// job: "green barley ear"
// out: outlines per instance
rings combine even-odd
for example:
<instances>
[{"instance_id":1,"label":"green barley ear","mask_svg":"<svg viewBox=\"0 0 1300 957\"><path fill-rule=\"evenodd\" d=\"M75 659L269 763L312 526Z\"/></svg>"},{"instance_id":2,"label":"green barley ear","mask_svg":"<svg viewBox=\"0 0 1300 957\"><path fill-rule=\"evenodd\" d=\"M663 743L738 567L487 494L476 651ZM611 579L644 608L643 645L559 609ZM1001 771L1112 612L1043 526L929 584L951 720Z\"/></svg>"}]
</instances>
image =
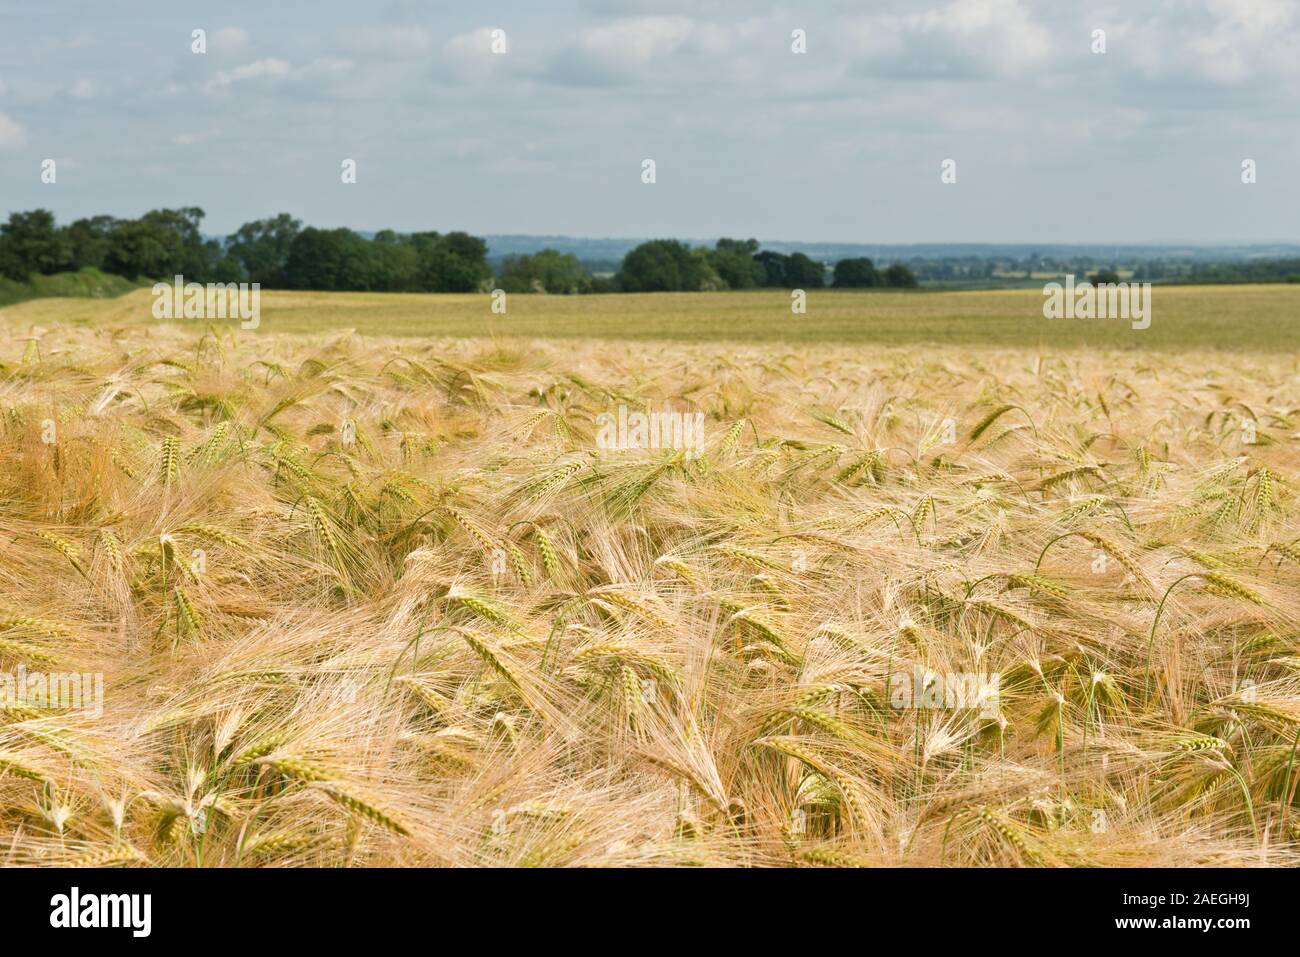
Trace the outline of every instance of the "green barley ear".
<instances>
[{"instance_id":1,"label":"green barley ear","mask_svg":"<svg viewBox=\"0 0 1300 957\"><path fill-rule=\"evenodd\" d=\"M176 482L179 472L179 440L173 436L168 436L163 441L160 454L160 479L164 488L169 488Z\"/></svg>"},{"instance_id":2,"label":"green barley ear","mask_svg":"<svg viewBox=\"0 0 1300 957\"><path fill-rule=\"evenodd\" d=\"M1040 854L1028 846L1025 837L1025 832L1003 817L991 811L986 807L981 807L978 813L979 818L1001 841L1029 863L1035 866L1042 866L1045 862Z\"/></svg>"},{"instance_id":3,"label":"green barley ear","mask_svg":"<svg viewBox=\"0 0 1300 957\"><path fill-rule=\"evenodd\" d=\"M1279 542L1274 542L1268 548L1266 553L1275 551L1285 559L1289 559L1293 563L1300 565L1300 542L1293 542L1289 543Z\"/></svg>"},{"instance_id":4,"label":"green barley ear","mask_svg":"<svg viewBox=\"0 0 1300 957\"><path fill-rule=\"evenodd\" d=\"M741 418L731 425L721 440L718 447L718 454L722 455L730 451L736 444L748 421L747 419Z\"/></svg>"},{"instance_id":5,"label":"green barley ear","mask_svg":"<svg viewBox=\"0 0 1300 957\"><path fill-rule=\"evenodd\" d=\"M358 796L335 785L325 785L320 788L330 798L349 811L361 817L402 836L410 836L412 832L407 825L390 812Z\"/></svg>"},{"instance_id":6,"label":"green barley ear","mask_svg":"<svg viewBox=\"0 0 1300 957\"><path fill-rule=\"evenodd\" d=\"M783 570L783 565L779 562L752 549L733 544L723 543L711 547L711 550L727 556L742 564L756 568L777 571Z\"/></svg>"},{"instance_id":7,"label":"green barley ear","mask_svg":"<svg viewBox=\"0 0 1300 957\"><path fill-rule=\"evenodd\" d=\"M875 449L858 455L845 467L837 474L835 480L840 483L849 483L865 471L875 483L880 481L880 467L883 457L883 450Z\"/></svg>"},{"instance_id":8,"label":"green barley ear","mask_svg":"<svg viewBox=\"0 0 1300 957\"><path fill-rule=\"evenodd\" d=\"M126 568L126 557L121 540L111 529L101 529L98 540L104 551L112 571L119 574Z\"/></svg>"},{"instance_id":9,"label":"green barley ear","mask_svg":"<svg viewBox=\"0 0 1300 957\"><path fill-rule=\"evenodd\" d=\"M513 618L489 600L455 586L444 596L444 600L468 610L482 619L517 631L518 628Z\"/></svg>"},{"instance_id":10,"label":"green barley ear","mask_svg":"<svg viewBox=\"0 0 1300 957\"><path fill-rule=\"evenodd\" d=\"M685 580L693 584L699 584L698 574L691 567L673 555L665 555L658 558L655 563L671 570Z\"/></svg>"},{"instance_id":11,"label":"green barley ear","mask_svg":"<svg viewBox=\"0 0 1300 957\"><path fill-rule=\"evenodd\" d=\"M522 583L527 587L531 587L534 580L533 572L523 551L511 539L502 539L502 545L508 556L512 567Z\"/></svg>"},{"instance_id":12,"label":"green barley ear","mask_svg":"<svg viewBox=\"0 0 1300 957\"><path fill-rule=\"evenodd\" d=\"M1256 592L1228 577L1215 572L1207 572L1200 575L1208 590L1219 595L1238 598L1257 605L1265 605L1265 600Z\"/></svg>"},{"instance_id":13,"label":"green barley ear","mask_svg":"<svg viewBox=\"0 0 1300 957\"><path fill-rule=\"evenodd\" d=\"M480 545L483 551L490 554L496 546L492 537L476 522L463 512L451 506L443 506L443 511L449 516Z\"/></svg>"},{"instance_id":14,"label":"green barley ear","mask_svg":"<svg viewBox=\"0 0 1300 957\"><path fill-rule=\"evenodd\" d=\"M642 699L642 688L639 677L635 670L623 664L619 671L619 678L624 714L629 726L634 730L639 729L643 704Z\"/></svg>"},{"instance_id":15,"label":"green barley ear","mask_svg":"<svg viewBox=\"0 0 1300 957\"><path fill-rule=\"evenodd\" d=\"M242 858L256 858L261 856L287 854L312 847L322 842L318 835L291 831L280 831L256 835L245 842L242 852Z\"/></svg>"},{"instance_id":16,"label":"green barley ear","mask_svg":"<svg viewBox=\"0 0 1300 957\"><path fill-rule=\"evenodd\" d=\"M334 780L337 776L333 771L303 758L292 755L255 759L257 763L270 768L289 778L308 783L314 783Z\"/></svg>"},{"instance_id":17,"label":"green barley ear","mask_svg":"<svg viewBox=\"0 0 1300 957\"><path fill-rule=\"evenodd\" d=\"M177 634L178 640L192 640L201 637L201 633L203 622L201 617L188 595L183 588L177 586L173 593L177 622Z\"/></svg>"},{"instance_id":18,"label":"green barley ear","mask_svg":"<svg viewBox=\"0 0 1300 957\"><path fill-rule=\"evenodd\" d=\"M0 776L7 774L24 779L41 783L49 780L48 775L24 759L12 754L0 752Z\"/></svg>"},{"instance_id":19,"label":"green barley ear","mask_svg":"<svg viewBox=\"0 0 1300 957\"><path fill-rule=\"evenodd\" d=\"M912 516L913 527L918 531L923 528L928 520L936 517L936 506L932 495L926 494L918 501Z\"/></svg>"},{"instance_id":20,"label":"green barley ear","mask_svg":"<svg viewBox=\"0 0 1300 957\"><path fill-rule=\"evenodd\" d=\"M243 539L215 525L199 523L190 523L176 528L175 533L189 534L214 543L222 544L234 549L246 551L251 549L251 545Z\"/></svg>"},{"instance_id":21,"label":"green barley ear","mask_svg":"<svg viewBox=\"0 0 1300 957\"><path fill-rule=\"evenodd\" d=\"M533 535L537 542L539 551L542 557L543 566L549 579L554 582L559 580L561 571L559 555L553 540L543 527L535 524L532 529Z\"/></svg>"},{"instance_id":22,"label":"green barley ear","mask_svg":"<svg viewBox=\"0 0 1300 957\"><path fill-rule=\"evenodd\" d=\"M0 631L13 631L34 634L46 639L53 640L65 639L71 637L72 631L67 626L42 618L25 616L0 619Z\"/></svg>"},{"instance_id":23,"label":"green barley ear","mask_svg":"<svg viewBox=\"0 0 1300 957\"><path fill-rule=\"evenodd\" d=\"M289 736L283 732L276 732L256 740L235 754L232 762L233 766L243 766L255 762L271 753L284 744Z\"/></svg>"},{"instance_id":24,"label":"green barley ear","mask_svg":"<svg viewBox=\"0 0 1300 957\"><path fill-rule=\"evenodd\" d=\"M972 441L976 440L999 418L1006 413L1018 407L1013 404L1007 404L997 407L991 411L974 426L969 437Z\"/></svg>"},{"instance_id":25,"label":"green barley ear","mask_svg":"<svg viewBox=\"0 0 1300 957\"><path fill-rule=\"evenodd\" d=\"M148 864L148 859L142 852L131 846L123 844L110 846L101 850L89 852L69 862L66 866L73 868L102 868L124 866L132 864Z\"/></svg>"},{"instance_id":26,"label":"green barley ear","mask_svg":"<svg viewBox=\"0 0 1300 957\"><path fill-rule=\"evenodd\" d=\"M1256 486L1252 509L1253 514L1247 530L1254 535L1269 517L1274 501L1273 485L1274 475L1267 467L1261 467L1256 473Z\"/></svg>"},{"instance_id":27,"label":"green barley ear","mask_svg":"<svg viewBox=\"0 0 1300 957\"><path fill-rule=\"evenodd\" d=\"M69 561L78 572L85 576L86 572L82 560L83 551L80 545L62 537L40 529L35 534L39 538L59 552Z\"/></svg>"},{"instance_id":28,"label":"green barley ear","mask_svg":"<svg viewBox=\"0 0 1300 957\"><path fill-rule=\"evenodd\" d=\"M799 857L804 861L817 866L840 868L866 868L872 866L867 861L851 854L828 847L812 848L802 852Z\"/></svg>"},{"instance_id":29,"label":"green barley ear","mask_svg":"<svg viewBox=\"0 0 1300 957\"><path fill-rule=\"evenodd\" d=\"M814 411L811 414L814 419L843 434L851 436L856 435L851 426L842 419L832 413Z\"/></svg>"},{"instance_id":30,"label":"green barley ear","mask_svg":"<svg viewBox=\"0 0 1300 957\"><path fill-rule=\"evenodd\" d=\"M640 598L624 590L606 587L588 592L587 598L608 609L612 606L634 613L665 630L671 630L671 626L667 621Z\"/></svg>"}]
</instances>

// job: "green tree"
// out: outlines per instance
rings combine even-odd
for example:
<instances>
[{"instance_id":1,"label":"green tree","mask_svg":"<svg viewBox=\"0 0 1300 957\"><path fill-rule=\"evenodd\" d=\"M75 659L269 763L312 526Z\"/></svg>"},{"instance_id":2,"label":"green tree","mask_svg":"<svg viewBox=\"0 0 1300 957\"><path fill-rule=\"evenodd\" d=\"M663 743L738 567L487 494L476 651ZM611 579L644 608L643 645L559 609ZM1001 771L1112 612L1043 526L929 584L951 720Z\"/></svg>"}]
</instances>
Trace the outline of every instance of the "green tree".
<instances>
[{"instance_id":1,"label":"green tree","mask_svg":"<svg viewBox=\"0 0 1300 957\"><path fill-rule=\"evenodd\" d=\"M223 256L220 245L212 240L203 240L199 226L205 214L199 207L175 208L149 211L138 220L120 222L109 235L109 248L104 261L105 270L131 278L144 277L158 279L180 274L189 280L203 282L215 274Z\"/></svg>"},{"instance_id":2,"label":"green tree","mask_svg":"<svg viewBox=\"0 0 1300 957\"><path fill-rule=\"evenodd\" d=\"M576 256L548 248L534 254L507 257L497 278L497 285L507 292L543 292L555 294L570 294L590 291L592 279Z\"/></svg>"},{"instance_id":3,"label":"green tree","mask_svg":"<svg viewBox=\"0 0 1300 957\"><path fill-rule=\"evenodd\" d=\"M121 223L113 216L101 215L77 220L63 228L70 247L73 269L92 268L103 270L111 244L112 231Z\"/></svg>"},{"instance_id":4,"label":"green tree","mask_svg":"<svg viewBox=\"0 0 1300 957\"><path fill-rule=\"evenodd\" d=\"M784 285L788 288L820 288L824 286L825 280L825 270L822 264L813 260L803 253L795 252L790 255L785 265L785 280Z\"/></svg>"},{"instance_id":5,"label":"green tree","mask_svg":"<svg viewBox=\"0 0 1300 957\"><path fill-rule=\"evenodd\" d=\"M308 227L297 234L291 243L284 271L285 285L290 288L303 289L332 290L347 287L339 286L347 256L345 235L354 235L347 229L327 230Z\"/></svg>"},{"instance_id":6,"label":"green tree","mask_svg":"<svg viewBox=\"0 0 1300 957\"><path fill-rule=\"evenodd\" d=\"M104 260L104 270L132 279L143 277L154 279L168 278L180 272L182 253L180 240L174 233L142 220L126 220L117 224L109 235L109 248Z\"/></svg>"},{"instance_id":7,"label":"green tree","mask_svg":"<svg viewBox=\"0 0 1300 957\"><path fill-rule=\"evenodd\" d=\"M653 240L637 246L624 257L619 276L620 287L625 291L634 292L699 290L705 278L705 272L700 257L694 256L688 247L676 240Z\"/></svg>"},{"instance_id":8,"label":"green tree","mask_svg":"<svg viewBox=\"0 0 1300 957\"><path fill-rule=\"evenodd\" d=\"M487 247L485 241L462 232L453 232L440 237L435 234L421 236L417 243L420 252L419 281L422 289L439 292L474 292L492 275L486 259Z\"/></svg>"},{"instance_id":9,"label":"green tree","mask_svg":"<svg viewBox=\"0 0 1300 957\"><path fill-rule=\"evenodd\" d=\"M896 263L889 266L883 274L883 284L890 287L901 288L916 288L919 284L917 278L908 267L900 263Z\"/></svg>"},{"instance_id":10,"label":"green tree","mask_svg":"<svg viewBox=\"0 0 1300 957\"><path fill-rule=\"evenodd\" d=\"M763 277L761 285L767 287L778 288L786 286L786 274L789 257L776 251L765 250L754 255L753 259L763 269Z\"/></svg>"},{"instance_id":11,"label":"green tree","mask_svg":"<svg viewBox=\"0 0 1300 957\"><path fill-rule=\"evenodd\" d=\"M382 230L373 237L370 250L371 266L370 289L382 291L413 291L419 289L418 277L420 261L414 244L392 230Z\"/></svg>"},{"instance_id":12,"label":"green tree","mask_svg":"<svg viewBox=\"0 0 1300 957\"><path fill-rule=\"evenodd\" d=\"M226 252L238 262L243 274L248 280L270 287L285 285L285 271L291 246L302 227L301 222L285 212L273 218L253 221L242 225L226 242Z\"/></svg>"},{"instance_id":13,"label":"green tree","mask_svg":"<svg viewBox=\"0 0 1300 957\"><path fill-rule=\"evenodd\" d=\"M54 214L47 210L35 210L30 212L14 212L0 229L0 273L16 281L26 281L32 274L50 274L69 269L72 264L71 246L65 233L56 228Z\"/></svg>"},{"instance_id":14,"label":"green tree","mask_svg":"<svg viewBox=\"0 0 1300 957\"><path fill-rule=\"evenodd\" d=\"M711 266L728 288L737 289L753 288L764 283L767 278L767 271L763 264L756 262L754 257L759 245L756 239L738 240L723 238L717 241L715 248L708 257Z\"/></svg>"},{"instance_id":15,"label":"green tree","mask_svg":"<svg viewBox=\"0 0 1300 957\"><path fill-rule=\"evenodd\" d=\"M871 259L863 257L844 259L837 262L834 268L833 283L834 288L867 288L881 285L881 278Z\"/></svg>"}]
</instances>

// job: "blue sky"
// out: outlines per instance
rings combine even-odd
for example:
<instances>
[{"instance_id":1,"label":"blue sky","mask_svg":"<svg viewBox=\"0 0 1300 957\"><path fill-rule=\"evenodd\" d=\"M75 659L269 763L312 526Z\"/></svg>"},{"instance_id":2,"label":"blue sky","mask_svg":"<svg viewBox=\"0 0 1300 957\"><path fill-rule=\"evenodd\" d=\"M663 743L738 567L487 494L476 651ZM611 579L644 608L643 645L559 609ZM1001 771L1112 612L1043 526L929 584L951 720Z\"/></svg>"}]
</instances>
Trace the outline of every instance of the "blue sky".
<instances>
[{"instance_id":1,"label":"blue sky","mask_svg":"<svg viewBox=\"0 0 1300 957\"><path fill-rule=\"evenodd\" d=\"M1298 0L1137 0L1099 4L1066 0L910 0L840 3L570 0L544 3L347 2L19 2L0 0L0 212L46 206L64 220L95 213L134 215L158 206L200 205L210 233L228 232L247 220L285 210L315 225L595 236L753 236L773 240L895 242L1299 241L1300 237L1300 12ZM1243 186L1239 171L1245 158L1257 161L1258 183ZM358 183L340 183L340 163L357 160ZM207 31L207 54L191 53L191 31ZM957 183L940 183L940 164L956 159ZM57 160L57 184L42 184L39 166ZM806 30L807 54L790 51L794 29ZM644 158L656 161L657 183L640 182ZM507 53L491 53L493 29L505 30ZM1091 52L1095 29L1106 30L1106 53Z\"/></svg>"}]
</instances>

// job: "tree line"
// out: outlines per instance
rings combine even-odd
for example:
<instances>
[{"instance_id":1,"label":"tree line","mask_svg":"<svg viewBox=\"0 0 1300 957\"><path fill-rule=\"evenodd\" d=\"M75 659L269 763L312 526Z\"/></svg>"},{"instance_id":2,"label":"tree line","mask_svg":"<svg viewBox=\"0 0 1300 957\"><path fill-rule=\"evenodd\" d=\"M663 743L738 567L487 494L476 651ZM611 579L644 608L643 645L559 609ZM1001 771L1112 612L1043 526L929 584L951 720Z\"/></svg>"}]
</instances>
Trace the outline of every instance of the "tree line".
<instances>
[{"instance_id":1,"label":"tree line","mask_svg":"<svg viewBox=\"0 0 1300 957\"><path fill-rule=\"evenodd\" d=\"M720 239L713 247L691 247L676 240L650 240L629 251L614 275L593 275L576 256L551 249L505 258L493 269L485 240L460 231L401 233L385 229L368 239L348 229L317 229L287 214L250 222L223 239L205 238L200 230L205 211L196 207L153 210L134 220L98 215L60 226L48 209L12 213L0 229L0 275L16 281L90 269L136 281L166 279L179 274L193 282L255 282L266 288L411 292L471 292L501 288L508 292L584 293L595 292L707 291L728 289L916 287L917 277L902 263L878 270L869 258L842 259L831 269L801 253L784 254L761 248L757 240Z\"/></svg>"},{"instance_id":2,"label":"tree line","mask_svg":"<svg viewBox=\"0 0 1300 957\"><path fill-rule=\"evenodd\" d=\"M268 288L440 292L472 292L491 278L485 241L462 232L400 234L384 230L369 241L350 230L307 227L287 214L247 223L222 240L203 237L200 227L205 211L196 207L154 210L134 220L105 216L83 218L59 228L49 210L13 213L0 229L0 274L22 282L33 274L46 275L89 268L135 280L168 278L179 274L194 282L256 282Z\"/></svg>"}]
</instances>

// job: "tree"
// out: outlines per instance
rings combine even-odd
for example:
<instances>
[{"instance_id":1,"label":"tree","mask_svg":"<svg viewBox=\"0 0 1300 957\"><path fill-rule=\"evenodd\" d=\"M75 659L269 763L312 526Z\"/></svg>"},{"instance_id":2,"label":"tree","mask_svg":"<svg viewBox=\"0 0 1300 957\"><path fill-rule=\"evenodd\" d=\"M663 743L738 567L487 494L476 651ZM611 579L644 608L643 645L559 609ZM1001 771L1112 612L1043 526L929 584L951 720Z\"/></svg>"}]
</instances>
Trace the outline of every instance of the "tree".
<instances>
[{"instance_id":1,"label":"tree","mask_svg":"<svg viewBox=\"0 0 1300 957\"><path fill-rule=\"evenodd\" d=\"M474 292L492 274L486 260L487 247L485 241L462 232L453 232L440 237L436 234L419 234L418 239L413 238L419 253L418 281L421 289L439 292Z\"/></svg>"},{"instance_id":2,"label":"tree","mask_svg":"<svg viewBox=\"0 0 1300 957\"><path fill-rule=\"evenodd\" d=\"M633 292L668 291L698 291L706 275L700 258L693 255L688 247L676 240L654 240L642 244L630 251L624 258L619 275L620 286L624 291Z\"/></svg>"},{"instance_id":3,"label":"tree","mask_svg":"<svg viewBox=\"0 0 1300 957\"><path fill-rule=\"evenodd\" d=\"M418 275L420 263L419 256L413 244L404 237L391 230L382 230L374 236L370 244L371 275L369 279L369 288L380 291L414 291L419 289Z\"/></svg>"},{"instance_id":4,"label":"tree","mask_svg":"<svg viewBox=\"0 0 1300 957\"><path fill-rule=\"evenodd\" d=\"M503 262L502 269L497 279L498 286L507 292L543 292L555 294L569 294L589 291L592 279L576 256L548 248L531 255L510 256Z\"/></svg>"},{"instance_id":5,"label":"tree","mask_svg":"<svg viewBox=\"0 0 1300 957\"><path fill-rule=\"evenodd\" d=\"M844 259L837 262L834 268L833 287L838 288L862 288L875 287L881 285L881 278L871 259L865 257Z\"/></svg>"},{"instance_id":6,"label":"tree","mask_svg":"<svg viewBox=\"0 0 1300 957\"><path fill-rule=\"evenodd\" d=\"M477 290L481 284L491 276L491 270L487 263L487 245L484 240L460 231L453 231L443 236L440 246L442 251L437 258L438 266L435 292L472 292Z\"/></svg>"},{"instance_id":7,"label":"tree","mask_svg":"<svg viewBox=\"0 0 1300 957\"><path fill-rule=\"evenodd\" d=\"M103 270L111 244L111 233L121 222L114 217L103 215L76 220L63 229L69 244L73 269L92 268Z\"/></svg>"},{"instance_id":8,"label":"tree","mask_svg":"<svg viewBox=\"0 0 1300 957\"><path fill-rule=\"evenodd\" d=\"M291 244L284 271L285 284L290 288L303 289L334 290L345 287L339 285L347 255L345 248L346 236L353 235L349 230L343 229L329 231L308 227L297 234Z\"/></svg>"},{"instance_id":9,"label":"tree","mask_svg":"<svg viewBox=\"0 0 1300 957\"><path fill-rule=\"evenodd\" d=\"M784 285L788 288L820 288L824 286L825 278L825 269L822 264L813 260L803 253L795 252L788 257L785 266L785 281Z\"/></svg>"},{"instance_id":10,"label":"tree","mask_svg":"<svg viewBox=\"0 0 1300 957\"><path fill-rule=\"evenodd\" d=\"M179 274L190 280L202 282L216 273L222 258L222 250L215 241L203 239L199 226L205 214L201 208L188 208L151 210L138 220L119 222L109 235L109 248L104 260L104 269L131 278L166 278Z\"/></svg>"},{"instance_id":11,"label":"tree","mask_svg":"<svg viewBox=\"0 0 1300 957\"><path fill-rule=\"evenodd\" d=\"M142 220L126 220L117 224L109 235L109 247L104 260L104 270L132 279L145 278L158 279L174 276L179 271L182 250L179 239L176 235Z\"/></svg>"},{"instance_id":12,"label":"tree","mask_svg":"<svg viewBox=\"0 0 1300 957\"><path fill-rule=\"evenodd\" d=\"M1088 277L1090 282L1094 285L1113 284L1119 284L1122 280L1117 271L1112 268L1103 268Z\"/></svg>"},{"instance_id":13,"label":"tree","mask_svg":"<svg viewBox=\"0 0 1300 957\"><path fill-rule=\"evenodd\" d=\"M753 288L764 283L768 277L765 266L755 261L754 257L759 245L756 239L738 240L723 238L718 240L714 249L709 256L709 263L728 288L737 289Z\"/></svg>"},{"instance_id":14,"label":"tree","mask_svg":"<svg viewBox=\"0 0 1300 957\"><path fill-rule=\"evenodd\" d=\"M903 288L916 288L919 284L916 277L908 267L898 262L889 266L883 274L883 284L890 287Z\"/></svg>"},{"instance_id":15,"label":"tree","mask_svg":"<svg viewBox=\"0 0 1300 957\"><path fill-rule=\"evenodd\" d=\"M34 274L52 274L69 268L72 264L71 248L66 235L56 228L53 212L42 209L24 213L18 212L11 214L7 223L0 227L0 273L21 283Z\"/></svg>"},{"instance_id":16,"label":"tree","mask_svg":"<svg viewBox=\"0 0 1300 957\"><path fill-rule=\"evenodd\" d=\"M753 259L763 269L763 278L761 284L766 287L778 288L786 286L786 274L789 257L774 251L765 250L754 255Z\"/></svg>"},{"instance_id":17,"label":"tree","mask_svg":"<svg viewBox=\"0 0 1300 957\"><path fill-rule=\"evenodd\" d=\"M302 229L302 223L285 212L273 218L253 221L242 225L226 242L226 252L238 262L243 274L248 280L266 286L276 286L285 284L285 271L292 243Z\"/></svg>"}]
</instances>

